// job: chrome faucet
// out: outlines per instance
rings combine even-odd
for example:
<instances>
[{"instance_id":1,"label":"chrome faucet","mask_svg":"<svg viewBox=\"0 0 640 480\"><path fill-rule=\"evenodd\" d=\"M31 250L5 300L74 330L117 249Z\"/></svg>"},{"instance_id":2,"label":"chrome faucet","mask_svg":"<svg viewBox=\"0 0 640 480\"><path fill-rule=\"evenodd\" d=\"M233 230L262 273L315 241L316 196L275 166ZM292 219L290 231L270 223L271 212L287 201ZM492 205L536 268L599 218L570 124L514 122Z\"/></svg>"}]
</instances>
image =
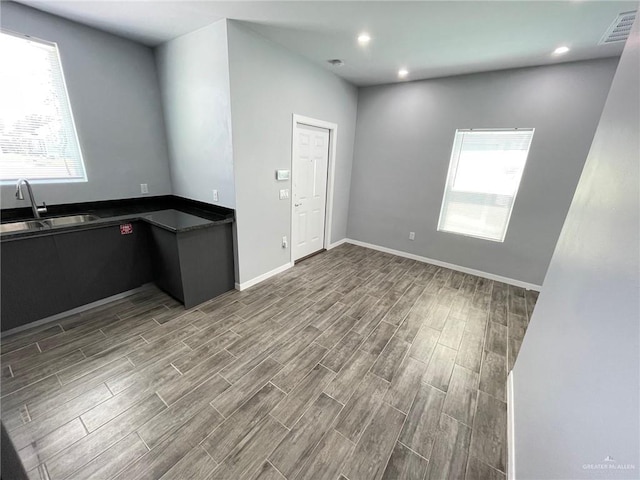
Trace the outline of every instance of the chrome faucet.
<instances>
[{"instance_id":1,"label":"chrome faucet","mask_svg":"<svg viewBox=\"0 0 640 480\"><path fill-rule=\"evenodd\" d=\"M24 200L24 197L22 189L22 184L26 185L29 195L31 203L33 214L35 218L40 218L42 213L47 213L46 205L43 201L43 207L38 207L35 200L31 185L26 179L19 179L16 185L16 191L15 195L18 200Z\"/></svg>"}]
</instances>

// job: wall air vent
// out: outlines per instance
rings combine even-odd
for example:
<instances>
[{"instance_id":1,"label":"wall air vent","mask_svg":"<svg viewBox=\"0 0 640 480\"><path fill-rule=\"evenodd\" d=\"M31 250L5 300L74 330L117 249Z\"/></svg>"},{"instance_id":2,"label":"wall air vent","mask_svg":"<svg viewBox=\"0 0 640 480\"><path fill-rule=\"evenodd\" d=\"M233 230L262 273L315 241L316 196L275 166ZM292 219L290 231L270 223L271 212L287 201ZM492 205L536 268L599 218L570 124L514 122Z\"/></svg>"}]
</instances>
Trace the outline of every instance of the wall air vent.
<instances>
[{"instance_id":1,"label":"wall air vent","mask_svg":"<svg viewBox=\"0 0 640 480\"><path fill-rule=\"evenodd\" d=\"M630 11L619 14L609 27L601 39L597 44L602 45L625 41L628 37L631 31L633 23L636 17L637 11Z\"/></svg>"}]
</instances>

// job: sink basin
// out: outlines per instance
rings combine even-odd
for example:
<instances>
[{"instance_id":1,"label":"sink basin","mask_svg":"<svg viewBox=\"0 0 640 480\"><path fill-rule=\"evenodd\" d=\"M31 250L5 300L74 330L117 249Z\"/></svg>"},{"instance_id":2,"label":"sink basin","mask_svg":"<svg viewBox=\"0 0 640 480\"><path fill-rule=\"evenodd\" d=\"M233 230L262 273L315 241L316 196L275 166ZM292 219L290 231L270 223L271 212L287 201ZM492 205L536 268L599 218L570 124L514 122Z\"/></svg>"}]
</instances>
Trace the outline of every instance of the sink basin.
<instances>
[{"instance_id":1,"label":"sink basin","mask_svg":"<svg viewBox=\"0 0 640 480\"><path fill-rule=\"evenodd\" d=\"M88 214L82 214L78 215L57 217L42 219L42 222L51 227L66 225L79 224L97 220L101 218L94 215Z\"/></svg>"},{"instance_id":2,"label":"sink basin","mask_svg":"<svg viewBox=\"0 0 640 480\"><path fill-rule=\"evenodd\" d=\"M0 224L0 233L13 232L29 230L40 230L46 228L46 225L39 221L33 220L28 221L12 222L10 223Z\"/></svg>"}]
</instances>

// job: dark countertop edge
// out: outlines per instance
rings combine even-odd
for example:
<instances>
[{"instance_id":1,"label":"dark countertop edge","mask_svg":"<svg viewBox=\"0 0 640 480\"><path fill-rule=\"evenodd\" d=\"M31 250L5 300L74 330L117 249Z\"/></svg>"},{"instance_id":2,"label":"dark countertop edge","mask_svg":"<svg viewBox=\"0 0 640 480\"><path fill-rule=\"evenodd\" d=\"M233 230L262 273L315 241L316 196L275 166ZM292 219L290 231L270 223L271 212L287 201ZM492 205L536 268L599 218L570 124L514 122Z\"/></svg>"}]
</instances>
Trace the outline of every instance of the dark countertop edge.
<instances>
[{"instance_id":1,"label":"dark countertop edge","mask_svg":"<svg viewBox=\"0 0 640 480\"><path fill-rule=\"evenodd\" d=\"M202 229L211 228L216 226L234 222L232 218L209 222L184 228L177 229L145 217L144 215L154 212L145 212L141 214L135 214L112 217L77 224L65 225L38 230L24 230L13 232L7 232L0 235L0 242L22 239L26 238L72 232L106 227L139 221L145 222L173 233L182 233Z\"/></svg>"},{"instance_id":2,"label":"dark countertop edge","mask_svg":"<svg viewBox=\"0 0 640 480\"><path fill-rule=\"evenodd\" d=\"M106 216L104 211L121 211L120 215L139 213L150 213L154 211L173 209L211 220L218 220L222 217L227 218L235 218L235 213L233 209L194 200L174 195L163 195L161 196L138 197L122 199L63 204L48 205L47 217L70 215L85 213L93 213L99 216ZM0 209L0 215L2 223L32 219L33 215L30 206Z\"/></svg>"},{"instance_id":3,"label":"dark countertop edge","mask_svg":"<svg viewBox=\"0 0 640 480\"><path fill-rule=\"evenodd\" d=\"M88 213L101 217L100 219L84 223L60 226L39 230L25 230L13 232L7 232L0 235L0 241L4 241L97 228L136 221L142 221L174 233L181 233L228 223L235 222L235 214L234 210L188 199L174 196L153 197L71 204L48 206L49 212L45 218L50 217ZM204 219L208 222L181 228L176 228L145 216L164 210L173 210ZM2 210L2 223L32 219L31 207ZM136 212L116 214L119 210L140 210Z\"/></svg>"}]
</instances>

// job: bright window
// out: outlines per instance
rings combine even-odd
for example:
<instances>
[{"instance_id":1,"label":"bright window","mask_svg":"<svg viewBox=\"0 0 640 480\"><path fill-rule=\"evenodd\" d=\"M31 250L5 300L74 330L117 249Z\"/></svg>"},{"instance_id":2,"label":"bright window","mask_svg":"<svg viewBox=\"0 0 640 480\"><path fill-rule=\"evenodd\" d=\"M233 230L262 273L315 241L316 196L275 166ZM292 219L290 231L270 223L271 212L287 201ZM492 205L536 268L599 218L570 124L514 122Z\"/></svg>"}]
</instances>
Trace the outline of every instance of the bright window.
<instances>
[{"instance_id":1,"label":"bright window","mask_svg":"<svg viewBox=\"0 0 640 480\"><path fill-rule=\"evenodd\" d=\"M0 182L13 183L22 177L37 183L74 182L87 180L57 48L55 44L28 37L1 32L0 40Z\"/></svg>"},{"instance_id":2,"label":"bright window","mask_svg":"<svg viewBox=\"0 0 640 480\"><path fill-rule=\"evenodd\" d=\"M503 242L505 237L514 203L527 158L534 131L534 129L502 129L498 130L457 130L455 136L438 226L438 230L496 241Z\"/></svg>"}]
</instances>

